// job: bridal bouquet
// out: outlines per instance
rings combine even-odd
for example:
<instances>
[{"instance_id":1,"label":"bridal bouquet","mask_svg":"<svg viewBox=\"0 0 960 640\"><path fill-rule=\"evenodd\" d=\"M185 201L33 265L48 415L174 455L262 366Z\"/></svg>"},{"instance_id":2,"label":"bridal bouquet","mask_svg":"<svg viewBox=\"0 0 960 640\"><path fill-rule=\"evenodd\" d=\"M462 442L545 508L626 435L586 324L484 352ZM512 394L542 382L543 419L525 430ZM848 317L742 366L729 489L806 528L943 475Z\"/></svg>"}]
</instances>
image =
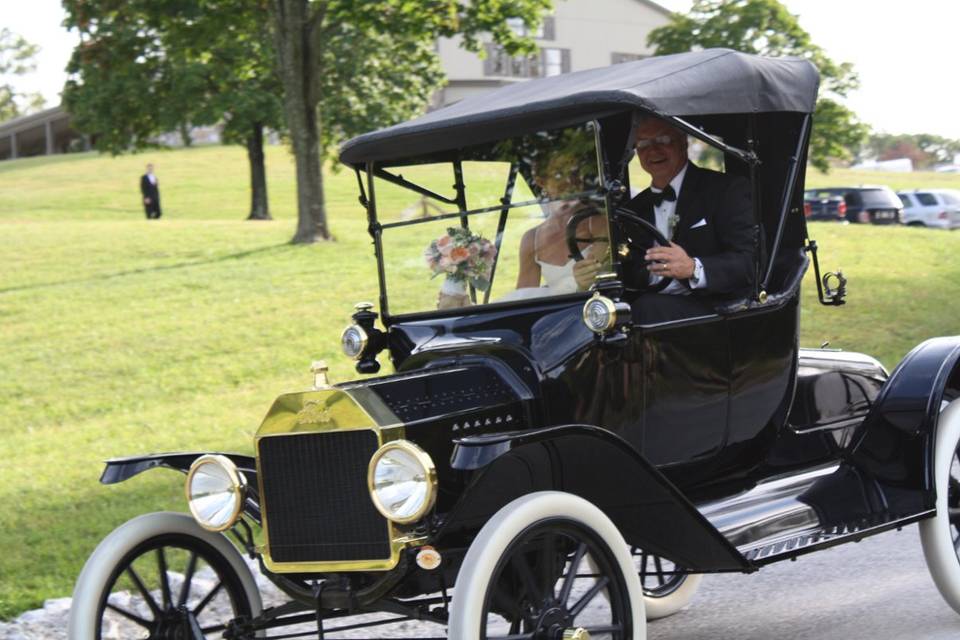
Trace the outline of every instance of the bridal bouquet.
<instances>
[{"instance_id":1,"label":"bridal bouquet","mask_svg":"<svg viewBox=\"0 0 960 640\"><path fill-rule=\"evenodd\" d=\"M493 243L468 229L451 227L446 234L432 241L424 251L424 257L434 276L446 275L446 282L465 291L467 282L478 290L486 290L490 284L490 277L497 251Z\"/></svg>"}]
</instances>

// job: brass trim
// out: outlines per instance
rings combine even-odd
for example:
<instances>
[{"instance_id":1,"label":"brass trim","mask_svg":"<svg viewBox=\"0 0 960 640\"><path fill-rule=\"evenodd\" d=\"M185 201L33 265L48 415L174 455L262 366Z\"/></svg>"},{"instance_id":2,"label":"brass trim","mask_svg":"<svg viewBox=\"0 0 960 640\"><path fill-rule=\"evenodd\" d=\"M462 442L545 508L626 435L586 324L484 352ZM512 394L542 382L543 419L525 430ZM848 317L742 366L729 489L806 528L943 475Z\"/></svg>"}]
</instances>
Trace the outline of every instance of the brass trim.
<instances>
[{"instance_id":1,"label":"brass trim","mask_svg":"<svg viewBox=\"0 0 960 640\"><path fill-rule=\"evenodd\" d=\"M617 319L616 306L613 300L601 295L597 290L594 294L583 306L581 316L584 323L593 333L601 334L605 333L615 327ZM607 323L602 329L598 330L593 327L588 320L588 310L594 302L600 302L607 310L609 315Z\"/></svg>"},{"instance_id":2,"label":"brass trim","mask_svg":"<svg viewBox=\"0 0 960 640\"><path fill-rule=\"evenodd\" d=\"M204 529L215 532L222 532L233 526L239 518L241 514L245 496L246 483L243 475L239 473L235 464L225 456L214 454L206 454L196 459L192 464L188 472L184 488L188 506L194 520ZM190 488L192 480L198 469L207 464L215 464L224 468L231 482L230 490L233 494L234 506L230 517L225 525L218 527L210 526L203 521L194 508Z\"/></svg>"},{"instance_id":3,"label":"brass trim","mask_svg":"<svg viewBox=\"0 0 960 640\"><path fill-rule=\"evenodd\" d=\"M277 398L257 432L254 442L259 490L263 539L261 550L264 565L273 573L316 573L366 571L389 571L398 564L401 551L411 545L422 544L422 540L410 537L400 532L389 519L385 520L390 546L389 557L349 561L274 562L270 554L268 515L269 511L263 486L263 474L260 465L260 442L265 438L356 430L371 430L376 434L378 450L384 442L404 438L405 431L399 419L385 406L371 405L370 394L356 394L351 390L335 389L286 394ZM324 416L324 420L308 421L300 419L314 416Z\"/></svg>"},{"instance_id":4,"label":"brass trim","mask_svg":"<svg viewBox=\"0 0 960 640\"><path fill-rule=\"evenodd\" d=\"M765 290L761 290L758 295L758 301L762 304L766 303L768 298L768 294Z\"/></svg>"},{"instance_id":5,"label":"brass trim","mask_svg":"<svg viewBox=\"0 0 960 640\"><path fill-rule=\"evenodd\" d=\"M341 334L341 348L344 354L354 360L359 360L366 349L368 344L369 338L365 330L356 323L352 323L345 328ZM359 350L354 356L347 353L344 343L344 339L346 335L352 328L359 332L361 345Z\"/></svg>"},{"instance_id":6,"label":"brass trim","mask_svg":"<svg viewBox=\"0 0 960 640\"><path fill-rule=\"evenodd\" d=\"M398 524L410 524L418 521L424 517L434 506L437 494L437 475L435 466L429 455L412 442L405 440L395 440L380 447L372 457L368 465L367 482L372 502L377 510L387 519ZM374 480L376 465L385 454L394 449L402 450L413 456L423 468L426 476L428 491L424 504L412 515L401 518L389 512L380 502L377 497Z\"/></svg>"}]
</instances>

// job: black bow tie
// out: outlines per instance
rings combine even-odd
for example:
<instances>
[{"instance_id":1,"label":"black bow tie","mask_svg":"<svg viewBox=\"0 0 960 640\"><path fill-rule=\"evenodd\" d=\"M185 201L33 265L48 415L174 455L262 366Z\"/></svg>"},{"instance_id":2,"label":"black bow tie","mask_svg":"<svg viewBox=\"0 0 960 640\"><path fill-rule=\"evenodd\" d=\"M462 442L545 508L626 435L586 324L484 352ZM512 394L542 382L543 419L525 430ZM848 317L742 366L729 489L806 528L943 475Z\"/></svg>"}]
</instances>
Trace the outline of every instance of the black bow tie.
<instances>
[{"instance_id":1,"label":"black bow tie","mask_svg":"<svg viewBox=\"0 0 960 640\"><path fill-rule=\"evenodd\" d=\"M676 201L676 193L671 185L667 185L661 192L655 192L651 191L654 208L661 205L663 201L667 201L671 202Z\"/></svg>"}]
</instances>

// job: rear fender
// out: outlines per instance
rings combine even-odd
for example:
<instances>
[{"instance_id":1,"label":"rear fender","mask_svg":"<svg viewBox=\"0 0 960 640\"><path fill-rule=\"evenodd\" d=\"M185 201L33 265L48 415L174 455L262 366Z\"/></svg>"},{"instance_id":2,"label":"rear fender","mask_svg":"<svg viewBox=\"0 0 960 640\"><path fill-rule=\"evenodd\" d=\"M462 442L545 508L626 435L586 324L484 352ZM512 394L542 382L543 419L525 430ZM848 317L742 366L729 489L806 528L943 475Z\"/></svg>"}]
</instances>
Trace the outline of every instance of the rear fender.
<instances>
[{"instance_id":1,"label":"rear fender","mask_svg":"<svg viewBox=\"0 0 960 640\"><path fill-rule=\"evenodd\" d=\"M156 468L166 468L175 470L186 474L195 460L200 457L212 453L226 457L232 461L245 478L247 488L244 512L259 523L260 519L259 500L257 492L258 484L255 458L234 453L196 452L175 452L111 459L106 461L104 469L100 478L100 482L107 485L123 482L145 471Z\"/></svg>"},{"instance_id":2,"label":"rear fender","mask_svg":"<svg viewBox=\"0 0 960 640\"><path fill-rule=\"evenodd\" d=\"M586 425L567 425L528 431L469 437L457 441L451 462L454 468L475 472L471 482L438 531L437 538L475 531L502 507L521 496L538 491L557 490L577 495L595 504L609 516L630 544L670 559L692 571L750 571L755 568L734 548L660 472L651 465L626 441L604 429Z\"/></svg>"},{"instance_id":3,"label":"rear fender","mask_svg":"<svg viewBox=\"0 0 960 640\"><path fill-rule=\"evenodd\" d=\"M960 336L929 339L913 349L890 375L853 441L847 456L854 465L872 476L885 497L887 511L896 516L911 516L931 510L935 507L934 456L937 423L943 404L960 397Z\"/></svg>"}]
</instances>

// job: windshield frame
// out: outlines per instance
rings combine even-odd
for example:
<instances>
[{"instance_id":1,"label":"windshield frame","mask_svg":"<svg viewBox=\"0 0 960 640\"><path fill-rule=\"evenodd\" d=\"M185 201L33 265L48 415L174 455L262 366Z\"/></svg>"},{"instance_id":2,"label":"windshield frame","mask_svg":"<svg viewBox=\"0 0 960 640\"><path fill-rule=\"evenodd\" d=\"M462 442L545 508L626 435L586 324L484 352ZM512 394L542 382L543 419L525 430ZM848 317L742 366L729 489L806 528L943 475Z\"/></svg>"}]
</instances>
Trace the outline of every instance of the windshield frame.
<instances>
[{"instance_id":1,"label":"windshield frame","mask_svg":"<svg viewBox=\"0 0 960 640\"><path fill-rule=\"evenodd\" d=\"M606 185L610 181L604 170L604 158L599 120L591 119L569 126L585 126L593 131L595 160L598 180L595 189L518 202L512 201L515 183L519 170L519 162L512 161L500 204L472 209L467 209L466 188L463 178L463 162L473 160L464 157L458 148L454 159L422 164L451 165L454 176L454 195L449 197L432 191L387 171L391 166L403 166L389 163L368 162L365 167L366 191L360 169L356 169L361 202L368 212L368 230L373 240L378 276L380 313L385 325L401 321L462 315L467 308L471 314L485 311L528 306L532 303L543 305L559 301L585 300L592 293L588 290L505 302L488 302L499 263L503 228L510 212L516 209L560 201L580 200L593 202L601 208L610 238L610 215L612 205ZM497 254L491 273L490 286L486 291L482 303L477 303L477 293L470 287L472 306L452 309L437 309L391 314L389 305L388 278L383 249L383 232L393 228L436 222L442 220L459 220L462 227L469 227L470 216L500 211L497 236L494 240ZM378 216L375 182L375 178L380 178L441 203L455 205L456 209L414 219L380 223ZM617 252L612 251L612 269L616 270Z\"/></svg>"}]
</instances>

